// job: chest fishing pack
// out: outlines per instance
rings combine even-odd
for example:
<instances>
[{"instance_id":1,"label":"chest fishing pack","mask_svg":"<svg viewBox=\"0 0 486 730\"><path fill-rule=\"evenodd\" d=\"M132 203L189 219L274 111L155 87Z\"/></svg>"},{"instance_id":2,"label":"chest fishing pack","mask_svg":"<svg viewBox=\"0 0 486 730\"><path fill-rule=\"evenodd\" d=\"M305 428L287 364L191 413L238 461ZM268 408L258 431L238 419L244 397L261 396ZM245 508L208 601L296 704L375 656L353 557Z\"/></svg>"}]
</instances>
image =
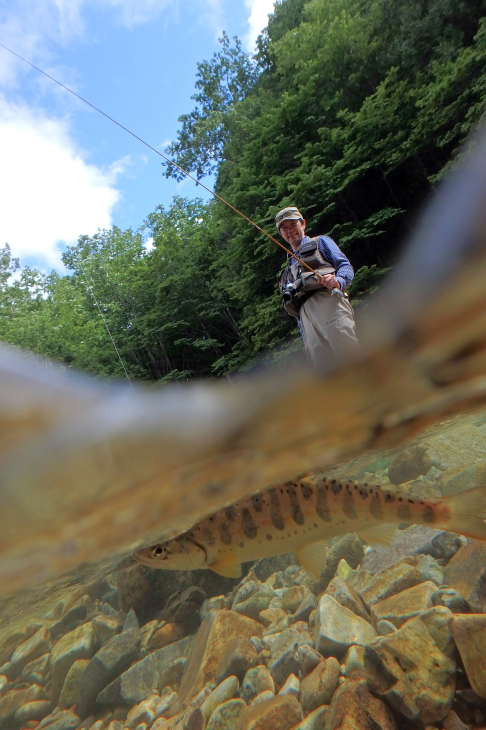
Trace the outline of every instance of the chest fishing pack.
<instances>
[{"instance_id":1,"label":"chest fishing pack","mask_svg":"<svg viewBox=\"0 0 486 730\"><path fill-rule=\"evenodd\" d=\"M298 317L300 309L307 299L323 287L313 272L308 270L298 261L291 262L291 258L289 255L286 268L281 272L278 283L284 309L290 316ZM305 244L301 244L296 253L303 262L322 275L335 274L335 269L321 254L318 246L319 236L309 239Z\"/></svg>"}]
</instances>

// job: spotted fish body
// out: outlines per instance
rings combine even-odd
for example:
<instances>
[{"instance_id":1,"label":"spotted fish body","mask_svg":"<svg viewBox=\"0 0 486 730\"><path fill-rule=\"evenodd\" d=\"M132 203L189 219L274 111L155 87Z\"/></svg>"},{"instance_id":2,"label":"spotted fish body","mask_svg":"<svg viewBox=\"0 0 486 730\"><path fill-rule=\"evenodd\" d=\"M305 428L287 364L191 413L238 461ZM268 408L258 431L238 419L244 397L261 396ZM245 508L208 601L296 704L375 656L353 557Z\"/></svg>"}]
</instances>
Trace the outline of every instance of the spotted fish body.
<instances>
[{"instance_id":1,"label":"spotted fish body","mask_svg":"<svg viewBox=\"0 0 486 730\"><path fill-rule=\"evenodd\" d=\"M399 523L421 524L486 540L486 525L482 518L486 513L486 487L481 487L438 500L411 498L392 484L380 486L352 481L341 481L324 477L316 477L296 480L268 489L227 507L195 525L191 530L176 538L139 551L134 557L152 567L171 569L209 568L222 575L233 577L240 575L242 562L278 555L290 551L296 551L304 567L313 575L319 576L319 559L322 554L322 543L330 538L350 532L356 532L368 543L387 543Z\"/></svg>"}]
</instances>

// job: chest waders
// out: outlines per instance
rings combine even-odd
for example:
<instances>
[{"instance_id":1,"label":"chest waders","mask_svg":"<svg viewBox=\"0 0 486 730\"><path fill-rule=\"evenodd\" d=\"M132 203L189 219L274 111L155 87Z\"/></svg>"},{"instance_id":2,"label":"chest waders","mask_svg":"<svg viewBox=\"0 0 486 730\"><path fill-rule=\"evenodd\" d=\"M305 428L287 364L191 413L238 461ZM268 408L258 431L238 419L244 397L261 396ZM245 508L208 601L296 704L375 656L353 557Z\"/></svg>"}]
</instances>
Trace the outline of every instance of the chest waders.
<instances>
[{"instance_id":1,"label":"chest waders","mask_svg":"<svg viewBox=\"0 0 486 730\"><path fill-rule=\"evenodd\" d=\"M290 263L290 256L288 256L288 262L286 267L279 276L279 289L282 296L283 306L288 315L299 318L299 312L305 301L319 290L324 288L313 272L308 270L299 262ZM304 244L300 245L296 254L307 264L318 273L322 275L335 274L335 269L321 254L318 246L319 236L310 239Z\"/></svg>"}]
</instances>

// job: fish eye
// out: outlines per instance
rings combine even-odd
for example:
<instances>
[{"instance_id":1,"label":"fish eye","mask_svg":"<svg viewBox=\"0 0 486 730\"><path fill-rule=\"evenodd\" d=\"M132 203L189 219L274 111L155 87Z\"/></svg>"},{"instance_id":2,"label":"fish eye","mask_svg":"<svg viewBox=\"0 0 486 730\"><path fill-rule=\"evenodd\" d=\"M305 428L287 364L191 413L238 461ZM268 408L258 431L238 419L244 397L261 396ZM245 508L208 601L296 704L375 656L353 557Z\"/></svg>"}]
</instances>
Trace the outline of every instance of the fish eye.
<instances>
[{"instance_id":1,"label":"fish eye","mask_svg":"<svg viewBox=\"0 0 486 730\"><path fill-rule=\"evenodd\" d=\"M164 549L159 545L160 546L156 546L153 550L153 555L158 557L162 555L164 553Z\"/></svg>"}]
</instances>

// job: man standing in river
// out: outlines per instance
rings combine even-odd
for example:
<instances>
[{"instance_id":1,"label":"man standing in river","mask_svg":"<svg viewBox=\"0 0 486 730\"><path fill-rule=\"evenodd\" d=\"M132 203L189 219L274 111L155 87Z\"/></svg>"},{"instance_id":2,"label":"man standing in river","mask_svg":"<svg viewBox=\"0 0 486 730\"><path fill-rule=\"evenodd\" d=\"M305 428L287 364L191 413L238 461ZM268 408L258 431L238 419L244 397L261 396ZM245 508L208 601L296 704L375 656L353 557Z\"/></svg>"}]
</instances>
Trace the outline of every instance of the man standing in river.
<instances>
[{"instance_id":1,"label":"man standing in river","mask_svg":"<svg viewBox=\"0 0 486 730\"><path fill-rule=\"evenodd\" d=\"M306 221L296 207L287 207L279 212L275 219L277 230L296 254L316 272L316 275L289 254L286 269L282 272L279 285L286 311L297 319L307 352L314 365L319 368L326 368L337 362L342 362L351 357L358 347L353 311L345 292L353 279L354 271L349 261L332 239L327 236L309 237L305 235Z\"/></svg>"}]
</instances>

